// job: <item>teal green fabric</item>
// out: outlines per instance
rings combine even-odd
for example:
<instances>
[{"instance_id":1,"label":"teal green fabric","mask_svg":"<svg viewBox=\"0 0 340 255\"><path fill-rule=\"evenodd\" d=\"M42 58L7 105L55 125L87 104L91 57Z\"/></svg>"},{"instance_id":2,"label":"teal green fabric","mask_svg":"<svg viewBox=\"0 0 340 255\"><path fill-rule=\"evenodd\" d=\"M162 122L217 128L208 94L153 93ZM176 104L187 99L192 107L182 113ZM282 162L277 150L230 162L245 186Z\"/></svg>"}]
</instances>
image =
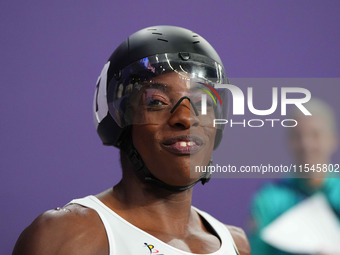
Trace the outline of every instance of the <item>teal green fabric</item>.
<instances>
[{"instance_id":1,"label":"teal green fabric","mask_svg":"<svg viewBox=\"0 0 340 255\"><path fill-rule=\"evenodd\" d=\"M261 230L279 216L300 202L317 192L323 193L340 221L340 178L326 178L320 188L316 189L309 187L305 179L297 178L295 179L286 179L275 182L269 183L262 188L255 194L251 207L251 215L253 222L253 227L248 233L252 251L252 255L286 255L290 254L276 249L261 240L260 235Z\"/></svg>"}]
</instances>

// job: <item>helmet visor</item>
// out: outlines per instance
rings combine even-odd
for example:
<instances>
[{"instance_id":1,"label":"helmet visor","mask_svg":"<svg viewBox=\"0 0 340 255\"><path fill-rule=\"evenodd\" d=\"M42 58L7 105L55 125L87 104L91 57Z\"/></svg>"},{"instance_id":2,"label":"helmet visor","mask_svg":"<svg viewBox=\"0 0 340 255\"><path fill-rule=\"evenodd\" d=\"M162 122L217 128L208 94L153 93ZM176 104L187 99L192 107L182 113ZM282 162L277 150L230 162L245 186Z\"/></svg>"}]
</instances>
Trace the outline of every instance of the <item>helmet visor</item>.
<instances>
[{"instance_id":1,"label":"helmet visor","mask_svg":"<svg viewBox=\"0 0 340 255\"><path fill-rule=\"evenodd\" d=\"M185 60L178 54L158 54L144 59L131 64L122 70L119 79L112 79L109 85L108 96L109 112L116 122L122 128L129 125L158 125L164 123L169 120L176 111L186 111L186 114L190 114L190 119L199 125L204 126L214 126L214 119L225 118L227 113L227 96L225 91L215 88L216 84L221 84L226 83L224 71L222 66L212 60L200 55L190 54L190 58Z\"/></svg>"}]
</instances>

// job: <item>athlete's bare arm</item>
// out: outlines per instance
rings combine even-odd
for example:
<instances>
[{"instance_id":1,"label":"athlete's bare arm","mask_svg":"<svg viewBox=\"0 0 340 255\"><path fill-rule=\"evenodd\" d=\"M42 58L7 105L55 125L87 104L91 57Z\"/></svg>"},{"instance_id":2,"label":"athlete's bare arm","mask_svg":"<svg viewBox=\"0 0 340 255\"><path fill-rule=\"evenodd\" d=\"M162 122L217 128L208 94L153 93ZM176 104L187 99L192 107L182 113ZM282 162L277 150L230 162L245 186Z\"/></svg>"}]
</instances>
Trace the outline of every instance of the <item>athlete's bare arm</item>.
<instances>
[{"instance_id":1,"label":"athlete's bare arm","mask_svg":"<svg viewBox=\"0 0 340 255\"><path fill-rule=\"evenodd\" d=\"M234 226L226 225L232 236L239 252L240 254L241 255L250 255L251 253L251 251L249 243L245 233L242 229Z\"/></svg>"},{"instance_id":2,"label":"athlete's bare arm","mask_svg":"<svg viewBox=\"0 0 340 255\"><path fill-rule=\"evenodd\" d=\"M93 210L76 205L71 205L63 208L47 211L41 215L28 227L22 233L17 242L13 251L13 255L73 255L100 254L107 255L108 253L108 246L106 234L99 217Z\"/></svg>"}]
</instances>

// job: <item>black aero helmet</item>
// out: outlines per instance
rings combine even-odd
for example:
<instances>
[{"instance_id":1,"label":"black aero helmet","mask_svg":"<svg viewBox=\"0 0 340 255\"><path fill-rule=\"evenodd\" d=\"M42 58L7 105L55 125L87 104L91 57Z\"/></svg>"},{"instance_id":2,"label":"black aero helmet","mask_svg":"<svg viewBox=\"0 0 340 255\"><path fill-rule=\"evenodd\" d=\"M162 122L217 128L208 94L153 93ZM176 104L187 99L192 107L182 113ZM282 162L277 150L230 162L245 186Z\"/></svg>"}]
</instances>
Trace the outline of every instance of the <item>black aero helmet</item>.
<instances>
[{"instance_id":1,"label":"black aero helmet","mask_svg":"<svg viewBox=\"0 0 340 255\"><path fill-rule=\"evenodd\" d=\"M137 120L141 123L135 123L136 119L131 120L131 112L130 108L131 99L145 87L145 82L153 77L170 72L184 73L190 76L193 81L203 87L202 89L207 92L214 101L216 107L215 118L226 118L227 110L227 96L224 91L214 90L214 84L220 84L227 83L224 67L220 58L212 46L203 38L197 34L184 28L172 26L155 26L140 30L127 38L113 53L104 67L98 79L94 99L94 120L97 131L104 145L111 145L121 148L124 141L122 141L122 135L128 126L153 121L148 119ZM221 140L224 125L220 125L217 130L214 149L218 146Z\"/></svg>"}]
</instances>

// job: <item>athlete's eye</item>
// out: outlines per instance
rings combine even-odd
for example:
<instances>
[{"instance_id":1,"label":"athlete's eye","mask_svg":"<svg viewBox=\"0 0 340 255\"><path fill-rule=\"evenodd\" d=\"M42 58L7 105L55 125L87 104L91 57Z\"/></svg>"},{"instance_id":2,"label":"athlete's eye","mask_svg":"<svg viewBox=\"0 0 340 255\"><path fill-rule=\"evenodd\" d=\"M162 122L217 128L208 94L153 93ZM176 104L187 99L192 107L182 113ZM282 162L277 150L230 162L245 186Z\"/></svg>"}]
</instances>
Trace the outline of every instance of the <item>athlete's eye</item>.
<instances>
[{"instance_id":1,"label":"athlete's eye","mask_svg":"<svg viewBox=\"0 0 340 255\"><path fill-rule=\"evenodd\" d=\"M192 101L196 108L197 107L201 107L202 105L202 99L201 97L197 97L193 99L192 100ZM214 105L214 103L212 99L210 98L212 97L207 97L206 100L206 106L209 107L213 107Z\"/></svg>"},{"instance_id":2,"label":"athlete's eye","mask_svg":"<svg viewBox=\"0 0 340 255\"><path fill-rule=\"evenodd\" d=\"M144 91L144 97L143 95L144 101L144 105L150 108L154 109L163 108L163 107L168 105L169 104L169 100L165 94L163 92L156 89L148 89Z\"/></svg>"},{"instance_id":3,"label":"athlete's eye","mask_svg":"<svg viewBox=\"0 0 340 255\"><path fill-rule=\"evenodd\" d=\"M213 107L214 106L214 102L212 98L207 98L207 106L209 107Z\"/></svg>"},{"instance_id":4,"label":"athlete's eye","mask_svg":"<svg viewBox=\"0 0 340 255\"><path fill-rule=\"evenodd\" d=\"M167 105L165 102L159 99L157 99L147 98L146 101L146 105L149 106L156 106Z\"/></svg>"}]
</instances>

